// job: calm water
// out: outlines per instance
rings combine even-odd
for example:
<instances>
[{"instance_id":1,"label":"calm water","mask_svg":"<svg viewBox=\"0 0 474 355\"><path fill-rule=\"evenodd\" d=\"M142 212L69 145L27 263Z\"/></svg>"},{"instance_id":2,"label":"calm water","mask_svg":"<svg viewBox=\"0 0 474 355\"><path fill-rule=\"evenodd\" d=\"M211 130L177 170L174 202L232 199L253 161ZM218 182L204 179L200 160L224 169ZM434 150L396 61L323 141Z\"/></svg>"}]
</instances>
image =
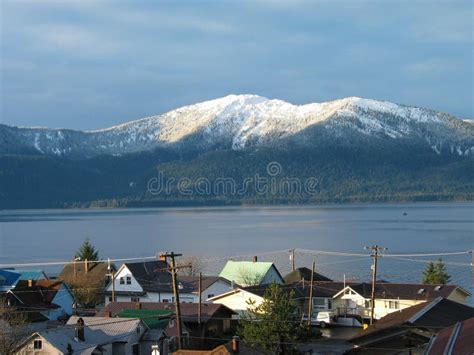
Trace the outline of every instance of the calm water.
<instances>
[{"instance_id":1,"label":"calm water","mask_svg":"<svg viewBox=\"0 0 474 355\"><path fill-rule=\"evenodd\" d=\"M421 203L417 204L380 204L286 207L180 208L150 209L86 210L54 210L0 211L0 264L23 263L62 260L70 260L84 238L89 237L100 252L102 258L118 258L151 256L160 251L172 251L201 256L205 271L217 272L228 255L243 255L235 259L249 259L251 255L259 255L259 260L270 260L275 261L283 274L289 271L288 249L293 248L364 253L363 246L377 244L387 247L389 253L417 253L466 251L474 248L474 203ZM312 260L316 260L318 270L338 279L368 279L370 274L370 258L354 256L325 256L299 252L296 256L297 265L310 265ZM419 281L425 258L408 257L403 260L386 257L380 261L380 276L390 281ZM472 284L471 255L445 257L454 281L470 289ZM272 254L261 254L281 250Z\"/></svg>"}]
</instances>

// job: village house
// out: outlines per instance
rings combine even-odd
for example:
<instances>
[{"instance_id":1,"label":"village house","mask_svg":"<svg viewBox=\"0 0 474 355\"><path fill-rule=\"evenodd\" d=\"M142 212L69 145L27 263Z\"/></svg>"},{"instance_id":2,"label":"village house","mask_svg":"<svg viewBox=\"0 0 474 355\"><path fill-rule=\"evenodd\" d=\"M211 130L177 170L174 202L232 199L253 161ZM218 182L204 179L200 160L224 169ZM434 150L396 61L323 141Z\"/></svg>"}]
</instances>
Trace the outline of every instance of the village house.
<instances>
[{"instance_id":1,"label":"village house","mask_svg":"<svg viewBox=\"0 0 474 355\"><path fill-rule=\"evenodd\" d=\"M11 307L18 311L24 311L29 321L35 321L56 320L70 316L73 312L74 296L66 283L56 280L21 280L16 283L15 287L9 290L5 295L5 303L7 307Z\"/></svg>"},{"instance_id":2,"label":"village house","mask_svg":"<svg viewBox=\"0 0 474 355\"><path fill-rule=\"evenodd\" d=\"M283 284L284 280L275 266L272 262L259 262L256 256L254 256L252 261L227 261L219 276L232 282L233 284L245 287L246 286L275 283L279 284Z\"/></svg>"},{"instance_id":3,"label":"village house","mask_svg":"<svg viewBox=\"0 0 474 355\"><path fill-rule=\"evenodd\" d=\"M263 302L265 293L271 284L240 287L226 293L210 298L213 303L222 304L238 313L238 315L243 315L248 311L249 303L258 306ZM313 285L313 303L312 312L315 313L322 311L333 309L332 303L334 295L344 288L344 282L322 282ZM302 281L291 284L280 285L281 288L287 292L292 292L296 304L301 315L308 312L308 306L310 290L310 283L306 281Z\"/></svg>"},{"instance_id":4,"label":"village house","mask_svg":"<svg viewBox=\"0 0 474 355\"><path fill-rule=\"evenodd\" d=\"M397 312L401 310L439 297L443 297L463 304L467 304L467 300L470 295L468 291L457 285L443 285L413 284L382 282L376 283L375 294L375 301L374 318L379 319L390 313ZM349 315L359 316L366 320L370 317L371 309L371 293L372 285L369 283L358 283L347 286L334 296L332 303L332 308L336 311L338 316Z\"/></svg>"},{"instance_id":5,"label":"village house","mask_svg":"<svg viewBox=\"0 0 474 355\"><path fill-rule=\"evenodd\" d=\"M351 338L350 341L354 344L354 348L347 353L351 354L356 353L373 355L408 354L410 348L412 353L416 353L421 354L431 339L441 328L452 326L459 322L466 320L474 316L474 308L468 306L442 297L438 297L433 300L423 302L414 306L408 307L389 314L379 320L375 323Z\"/></svg>"},{"instance_id":6,"label":"village house","mask_svg":"<svg viewBox=\"0 0 474 355\"><path fill-rule=\"evenodd\" d=\"M74 316L69 319L66 326L35 332L20 344L17 348L16 354L20 355L43 354L75 354L79 355L102 354L151 354L151 345L143 346L143 348L140 340L147 330L146 326L140 319L118 318L86 317L80 317Z\"/></svg>"},{"instance_id":7,"label":"village house","mask_svg":"<svg viewBox=\"0 0 474 355\"><path fill-rule=\"evenodd\" d=\"M130 263L125 263L119 268L115 274L114 281L110 281L105 290L105 304L112 302L112 293L115 292L115 302L174 302L174 298L171 273L168 270L168 265L166 261L162 260L147 261ZM201 298L203 302L215 295L226 292L231 289L231 283L223 278L215 276L203 276L201 281L202 287ZM178 275L178 286L180 297L180 302L199 302L199 285L197 276L186 276Z\"/></svg>"},{"instance_id":8,"label":"village house","mask_svg":"<svg viewBox=\"0 0 474 355\"><path fill-rule=\"evenodd\" d=\"M205 345L214 344L211 340L204 344L198 339L203 338L211 338L222 337L231 330L232 325L231 320L235 312L222 305L218 304L203 303L201 306L201 315L199 319L199 305L195 303L184 303L180 306L182 322L191 338L186 342L196 348L205 348ZM147 302L143 303L123 302L111 302L96 314L97 316L141 318L151 329L156 328L155 324L166 333L166 337L172 335L172 329L174 320L175 306L171 303L163 303ZM169 322L172 327L167 327Z\"/></svg>"}]
</instances>

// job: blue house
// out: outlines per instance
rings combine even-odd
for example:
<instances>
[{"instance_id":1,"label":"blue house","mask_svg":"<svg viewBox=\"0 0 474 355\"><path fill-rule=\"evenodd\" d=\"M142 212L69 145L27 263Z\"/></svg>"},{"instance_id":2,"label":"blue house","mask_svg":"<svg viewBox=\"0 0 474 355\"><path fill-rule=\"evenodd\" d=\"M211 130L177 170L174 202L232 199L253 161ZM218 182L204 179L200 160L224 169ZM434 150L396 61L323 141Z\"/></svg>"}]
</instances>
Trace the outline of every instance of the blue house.
<instances>
[{"instance_id":1,"label":"blue house","mask_svg":"<svg viewBox=\"0 0 474 355\"><path fill-rule=\"evenodd\" d=\"M6 294L6 300L7 306L13 307L20 311L24 310L28 312L29 321L34 321L57 320L60 318L72 315L73 311L74 297L72 292L69 288L66 283L56 280L33 280L21 280L17 282L15 287L9 290ZM35 312L30 311L35 310Z\"/></svg>"}]
</instances>

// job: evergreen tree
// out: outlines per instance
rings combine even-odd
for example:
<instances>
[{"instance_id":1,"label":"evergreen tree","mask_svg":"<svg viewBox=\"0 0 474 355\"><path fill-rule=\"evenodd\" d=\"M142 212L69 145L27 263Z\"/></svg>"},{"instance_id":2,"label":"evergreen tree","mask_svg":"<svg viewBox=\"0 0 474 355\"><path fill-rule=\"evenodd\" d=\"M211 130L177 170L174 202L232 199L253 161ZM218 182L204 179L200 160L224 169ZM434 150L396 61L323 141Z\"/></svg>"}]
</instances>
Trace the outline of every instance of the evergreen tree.
<instances>
[{"instance_id":1,"label":"evergreen tree","mask_svg":"<svg viewBox=\"0 0 474 355\"><path fill-rule=\"evenodd\" d=\"M278 284L272 284L265 293L263 302L257 306L254 301L249 303L248 314L244 316L239 323L239 335L247 342L251 344L255 344L269 351L273 354L289 354L296 353L293 345L289 344L304 340L307 330L300 325L300 318L297 314L297 307L294 302L294 292L286 292Z\"/></svg>"},{"instance_id":2,"label":"evergreen tree","mask_svg":"<svg viewBox=\"0 0 474 355\"><path fill-rule=\"evenodd\" d=\"M75 258L80 258L80 260L97 261L99 260L99 256L98 252L95 248L90 242L89 238L86 238L85 240L75 255Z\"/></svg>"},{"instance_id":3,"label":"evergreen tree","mask_svg":"<svg viewBox=\"0 0 474 355\"><path fill-rule=\"evenodd\" d=\"M441 258L440 258L436 264L435 267L436 267L436 271L438 278L438 283L444 285L450 282L451 280L451 276L448 274L446 270L446 266L443 262Z\"/></svg>"},{"instance_id":4,"label":"evergreen tree","mask_svg":"<svg viewBox=\"0 0 474 355\"><path fill-rule=\"evenodd\" d=\"M423 273L423 283L428 284L445 284L450 283L451 277L446 271L446 267L442 260L443 259L439 259L437 263L430 261L427 265Z\"/></svg>"}]
</instances>

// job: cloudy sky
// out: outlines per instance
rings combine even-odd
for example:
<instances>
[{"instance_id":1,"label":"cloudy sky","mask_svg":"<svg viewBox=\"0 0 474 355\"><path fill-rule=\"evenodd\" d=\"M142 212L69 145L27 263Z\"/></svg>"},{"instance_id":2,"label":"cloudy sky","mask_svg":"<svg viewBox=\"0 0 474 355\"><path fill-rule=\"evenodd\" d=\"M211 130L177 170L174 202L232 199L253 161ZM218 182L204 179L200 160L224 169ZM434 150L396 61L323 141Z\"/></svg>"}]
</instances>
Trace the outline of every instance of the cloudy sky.
<instances>
[{"instance_id":1,"label":"cloudy sky","mask_svg":"<svg viewBox=\"0 0 474 355\"><path fill-rule=\"evenodd\" d=\"M349 96L366 97L438 109L465 118L473 118L473 1L313 1L309 2L283 1L278 2L194 1L46 1L1 0L1 122L6 124L95 129L163 112L180 106L234 93L251 93L299 104L324 101Z\"/></svg>"}]
</instances>

